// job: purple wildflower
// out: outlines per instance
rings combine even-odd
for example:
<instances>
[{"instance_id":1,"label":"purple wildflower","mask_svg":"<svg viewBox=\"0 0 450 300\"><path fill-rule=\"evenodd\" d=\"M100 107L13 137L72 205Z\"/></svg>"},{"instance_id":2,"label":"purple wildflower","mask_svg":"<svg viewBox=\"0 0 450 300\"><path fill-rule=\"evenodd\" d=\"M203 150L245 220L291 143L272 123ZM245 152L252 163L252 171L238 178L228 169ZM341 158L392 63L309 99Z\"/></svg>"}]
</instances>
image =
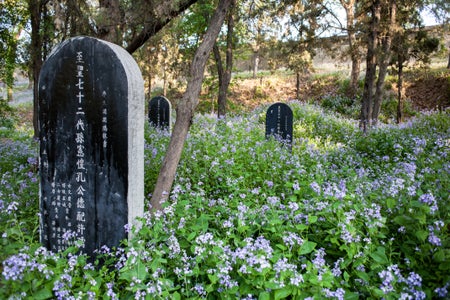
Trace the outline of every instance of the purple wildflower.
<instances>
[{"instance_id":1,"label":"purple wildflower","mask_svg":"<svg viewBox=\"0 0 450 300\"><path fill-rule=\"evenodd\" d=\"M434 196L430 193L426 194L424 194L419 197L419 201L430 206L430 211L433 215L438 209L437 202Z\"/></svg>"},{"instance_id":2,"label":"purple wildflower","mask_svg":"<svg viewBox=\"0 0 450 300\"><path fill-rule=\"evenodd\" d=\"M207 295L207 293L203 286L204 285L198 284L196 284L193 288L194 290L198 295L203 297Z\"/></svg>"},{"instance_id":3,"label":"purple wildflower","mask_svg":"<svg viewBox=\"0 0 450 300\"><path fill-rule=\"evenodd\" d=\"M448 296L448 292L447 288L449 287L450 283L447 283L444 287L438 288L437 287L434 291L437 295L438 297L443 298L447 297Z\"/></svg>"},{"instance_id":4,"label":"purple wildflower","mask_svg":"<svg viewBox=\"0 0 450 300\"><path fill-rule=\"evenodd\" d=\"M411 272L408 277L407 280L408 285L412 288L413 287L421 287L422 283L422 278L417 274L413 272Z\"/></svg>"},{"instance_id":5,"label":"purple wildflower","mask_svg":"<svg viewBox=\"0 0 450 300\"><path fill-rule=\"evenodd\" d=\"M343 300L345 295L345 290L341 289L343 288L339 288L335 291L331 291L331 290L327 288L324 288L323 291L325 293L325 297L330 298L335 298L339 300Z\"/></svg>"},{"instance_id":6,"label":"purple wildflower","mask_svg":"<svg viewBox=\"0 0 450 300\"><path fill-rule=\"evenodd\" d=\"M321 191L321 188L317 182L312 182L310 185L311 189L317 194L320 195Z\"/></svg>"},{"instance_id":7,"label":"purple wildflower","mask_svg":"<svg viewBox=\"0 0 450 300\"><path fill-rule=\"evenodd\" d=\"M21 253L19 253L19 254L11 256L3 262L3 269L2 273L6 280L14 280L14 281L23 279L24 271L28 265L28 261L30 258L27 254Z\"/></svg>"},{"instance_id":8,"label":"purple wildflower","mask_svg":"<svg viewBox=\"0 0 450 300\"><path fill-rule=\"evenodd\" d=\"M436 246L442 246L442 244L440 238L436 236L434 232L430 232L429 236L428 237L428 242L433 245Z\"/></svg>"}]
</instances>

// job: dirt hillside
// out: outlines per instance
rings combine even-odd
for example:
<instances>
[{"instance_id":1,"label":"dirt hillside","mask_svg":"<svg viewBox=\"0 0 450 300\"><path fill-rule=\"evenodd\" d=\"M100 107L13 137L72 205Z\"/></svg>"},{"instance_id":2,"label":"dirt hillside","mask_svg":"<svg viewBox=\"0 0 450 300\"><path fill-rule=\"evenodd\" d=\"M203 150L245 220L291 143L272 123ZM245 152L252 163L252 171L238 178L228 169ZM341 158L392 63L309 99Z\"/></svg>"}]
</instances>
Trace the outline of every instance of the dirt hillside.
<instances>
[{"instance_id":1,"label":"dirt hillside","mask_svg":"<svg viewBox=\"0 0 450 300\"><path fill-rule=\"evenodd\" d=\"M273 103L279 101L288 101L296 98L296 92L295 88L296 80L294 75L289 76L285 75L266 75L266 76L254 79L252 78L234 78L230 87L229 100L230 110L250 110L262 104ZM427 74L409 74L404 78L403 98L410 103L413 109L419 111L440 110L444 110L450 107L450 70ZM342 94L342 83L345 78L335 75L325 75L312 77L308 79L303 79L300 90L300 101L320 103L321 99L325 96ZM385 84L388 88L387 93L396 97L398 93L396 87L396 83L394 79L392 84ZM202 108L210 107L213 99L206 99L203 94L201 104ZM207 101L210 105L205 105Z\"/></svg>"}]
</instances>

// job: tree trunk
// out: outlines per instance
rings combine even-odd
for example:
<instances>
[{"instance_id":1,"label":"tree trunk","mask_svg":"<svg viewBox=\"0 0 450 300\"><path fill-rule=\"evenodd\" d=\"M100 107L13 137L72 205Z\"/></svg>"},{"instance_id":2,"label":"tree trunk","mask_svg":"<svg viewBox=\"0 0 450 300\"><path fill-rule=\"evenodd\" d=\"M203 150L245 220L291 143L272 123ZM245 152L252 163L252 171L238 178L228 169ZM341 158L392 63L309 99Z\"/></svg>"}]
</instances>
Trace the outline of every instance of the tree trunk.
<instances>
[{"instance_id":1,"label":"tree trunk","mask_svg":"<svg viewBox=\"0 0 450 300\"><path fill-rule=\"evenodd\" d=\"M360 72L360 68L361 60L358 47L356 40L355 24L355 0L348 0L348 2L341 0L341 4L344 8L346 12L347 22L347 39L348 41L351 60L351 73L350 82L349 93L351 97L355 97L358 87L358 83Z\"/></svg>"},{"instance_id":2,"label":"tree trunk","mask_svg":"<svg viewBox=\"0 0 450 300\"><path fill-rule=\"evenodd\" d=\"M388 23L386 27L386 33L382 40L382 44L381 51L379 54L379 69L378 78L376 86L376 91L374 97L374 101L372 115L372 125L376 125L378 121L378 118L382 101L382 98L384 94L384 88L387 71L391 57L391 45L393 32L395 28L396 24L396 5L395 0L390 0L389 11L389 19Z\"/></svg>"},{"instance_id":3,"label":"tree trunk","mask_svg":"<svg viewBox=\"0 0 450 300\"><path fill-rule=\"evenodd\" d=\"M402 98L403 78L403 64L404 60L403 55L399 54L398 61L398 84L397 82L398 90L398 96L397 115L397 124L401 124L403 117L402 110Z\"/></svg>"},{"instance_id":4,"label":"tree trunk","mask_svg":"<svg viewBox=\"0 0 450 300\"><path fill-rule=\"evenodd\" d=\"M147 97L145 98L150 99L151 99L152 85L152 77L151 72L148 72L147 79L148 84Z\"/></svg>"},{"instance_id":5,"label":"tree trunk","mask_svg":"<svg viewBox=\"0 0 450 300\"><path fill-rule=\"evenodd\" d=\"M150 203L152 211L162 210L162 205L168 198L175 176L177 167L179 162L186 137L191 124L195 109L198 103L198 99L201 89L205 66L209 56L227 13L228 8L234 3L234 0L221 0L209 24L208 29L204 36L201 44L197 50L191 65L187 88L182 100L176 107L177 117L169 144L167 152L164 158Z\"/></svg>"},{"instance_id":6,"label":"tree trunk","mask_svg":"<svg viewBox=\"0 0 450 300\"><path fill-rule=\"evenodd\" d=\"M260 60L259 56L259 52L258 50L254 50L253 53L253 69L252 67L253 75L254 80L257 76L259 65L259 60Z\"/></svg>"},{"instance_id":7,"label":"tree trunk","mask_svg":"<svg viewBox=\"0 0 450 300\"><path fill-rule=\"evenodd\" d=\"M224 102L223 98L225 94L225 101L226 103L226 90L224 95L223 90L223 89L225 78L225 73L223 67L222 59L218 45L215 43L213 47L213 53L216 64L218 77L218 85L219 83L218 92L218 118L220 118L220 105L223 100ZM214 102L212 106L214 109Z\"/></svg>"},{"instance_id":8,"label":"tree trunk","mask_svg":"<svg viewBox=\"0 0 450 300\"><path fill-rule=\"evenodd\" d=\"M13 100L13 87L8 85L7 86L7 102L12 102Z\"/></svg>"},{"instance_id":9,"label":"tree trunk","mask_svg":"<svg viewBox=\"0 0 450 300\"><path fill-rule=\"evenodd\" d=\"M219 77L218 109L218 119L225 117L226 113L226 109L227 93L229 85L231 81L232 68L233 64L233 46L234 24L234 16L233 7L231 7L228 13L227 24L227 32L226 55L226 62L225 71L223 68L222 62L219 49L216 42L213 51L216 59Z\"/></svg>"},{"instance_id":10,"label":"tree trunk","mask_svg":"<svg viewBox=\"0 0 450 300\"><path fill-rule=\"evenodd\" d=\"M449 50L448 60L447 69L450 69L450 48Z\"/></svg>"},{"instance_id":11,"label":"tree trunk","mask_svg":"<svg viewBox=\"0 0 450 300\"><path fill-rule=\"evenodd\" d=\"M300 72L296 72L296 99L299 100L300 100L300 90L301 76Z\"/></svg>"},{"instance_id":12,"label":"tree trunk","mask_svg":"<svg viewBox=\"0 0 450 300\"><path fill-rule=\"evenodd\" d=\"M378 29L380 17L380 0L374 0L371 6L371 10L372 14L368 36L367 55L366 60L366 73L363 92L361 113L360 124L360 128L366 133L368 126L370 126L370 118L372 114L373 100L373 91L376 73L376 44L378 36Z\"/></svg>"},{"instance_id":13,"label":"tree trunk","mask_svg":"<svg viewBox=\"0 0 450 300\"><path fill-rule=\"evenodd\" d=\"M349 91L350 97L355 98L358 90L359 84L359 80L361 65L361 59L359 55L360 54L354 55L352 53L351 62L352 60L351 67L351 74Z\"/></svg>"},{"instance_id":14,"label":"tree trunk","mask_svg":"<svg viewBox=\"0 0 450 300\"><path fill-rule=\"evenodd\" d=\"M120 7L119 0L99 0L99 6L103 13L103 17L101 18L101 22L98 27L98 33L97 37L104 40L120 45L122 44L122 33L124 21L124 14Z\"/></svg>"},{"instance_id":15,"label":"tree trunk","mask_svg":"<svg viewBox=\"0 0 450 300\"><path fill-rule=\"evenodd\" d=\"M44 8L46 1L28 0L28 9L30 13L31 27L31 38L30 57L33 80L33 118L34 136L36 139L39 135L38 118L38 83L40 71L43 63L42 53L43 45L43 39L40 33L41 19L42 12Z\"/></svg>"}]
</instances>

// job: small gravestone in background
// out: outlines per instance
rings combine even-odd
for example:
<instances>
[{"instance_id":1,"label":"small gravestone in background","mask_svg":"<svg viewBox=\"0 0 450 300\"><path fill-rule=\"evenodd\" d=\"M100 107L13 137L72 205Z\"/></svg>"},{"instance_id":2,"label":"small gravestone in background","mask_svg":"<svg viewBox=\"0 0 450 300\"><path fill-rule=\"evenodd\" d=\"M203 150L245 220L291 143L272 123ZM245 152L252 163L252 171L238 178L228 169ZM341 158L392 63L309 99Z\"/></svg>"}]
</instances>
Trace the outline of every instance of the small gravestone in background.
<instances>
[{"instance_id":1,"label":"small gravestone in background","mask_svg":"<svg viewBox=\"0 0 450 300\"><path fill-rule=\"evenodd\" d=\"M68 40L59 45L48 58L42 68L39 81L40 177L41 175L40 198L41 228L41 243L52 251L60 251L66 249L74 239L81 241L81 252L91 255L102 246L119 246L121 240L128 237L124 225L135 224L136 217L142 216L144 208L143 168L144 164L144 97L143 80L139 69L133 58L122 47L103 41L88 37L77 37Z\"/></svg>"},{"instance_id":2,"label":"small gravestone in background","mask_svg":"<svg viewBox=\"0 0 450 300\"><path fill-rule=\"evenodd\" d=\"M272 136L284 143L291 149L292 145L293 133L293 113L291 109L287 104L281 103L275 103L268 108L266 115L266 138L270 138Z\"/></svg>"},{"instance_id":3,"label":"small gravestone in background","mask_svg":"<svg viewBox=\"0 0 450 300\"><path fill-rule=\"evenodd\" d=\"M153 98L149 102L149 111L148 115L149 121L152 126L157 127L161 129L169 129L170 127L171 104L169 100L162 96L158 96Z\"/></svg>"}]
</instances>

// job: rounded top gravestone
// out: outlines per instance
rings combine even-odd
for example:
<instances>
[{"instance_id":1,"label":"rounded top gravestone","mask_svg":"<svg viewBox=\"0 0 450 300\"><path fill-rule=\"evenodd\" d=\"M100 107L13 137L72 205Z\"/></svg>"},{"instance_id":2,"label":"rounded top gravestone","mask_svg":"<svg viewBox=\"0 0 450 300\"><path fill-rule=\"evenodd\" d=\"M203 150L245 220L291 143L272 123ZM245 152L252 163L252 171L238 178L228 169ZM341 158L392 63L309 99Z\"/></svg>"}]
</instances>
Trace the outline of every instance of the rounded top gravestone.
<instances>
[{"instance_id":1,"label":"rounded top gravestone","mask_svg":"<svg viewBox=\"0 0 450 300\"><path fill-rule=\"evenodd\" d=\"M162 96L156 96L149 101L149 109L148 116L150 124L155 127L162 129L169 129L170 127L171 104L169 100Z\"/></svg>"},{"instance_id":2,"label":"rounded top gravestone","mask_svg":"<svg viewBox=\"0 0 450 300\"><path fill-rule=\"evenodd\" d=\"M101 246L118 246L121 240L127 237L124 226L133 223L137 217L143 215L144 117L144 97L143 80L139 69L133 58L122 48L114 44L90 37L75 37L60 44L51 54L42 67L39 82L39 99L38 104L40 139L40 166L41 186L40 197L41 219L41 241L49 250L60 251L68 247L74 238L81 242L81 251L90 255Z\"/></svg>"},{"instance_id":3,"label":"rounded top gravestone","mask_svg":"<svg viewBox=\"0 0 450 300\"><path fill-rule=\"evenodd\" d=\"M266 138L270 138L272 136L284 143L288 144L290 149L292 145L293 135L293 113L291 109L288 105L284 103L279 102L270 106L267 111L266 116Z\"/></svg>"}]
</instances>

